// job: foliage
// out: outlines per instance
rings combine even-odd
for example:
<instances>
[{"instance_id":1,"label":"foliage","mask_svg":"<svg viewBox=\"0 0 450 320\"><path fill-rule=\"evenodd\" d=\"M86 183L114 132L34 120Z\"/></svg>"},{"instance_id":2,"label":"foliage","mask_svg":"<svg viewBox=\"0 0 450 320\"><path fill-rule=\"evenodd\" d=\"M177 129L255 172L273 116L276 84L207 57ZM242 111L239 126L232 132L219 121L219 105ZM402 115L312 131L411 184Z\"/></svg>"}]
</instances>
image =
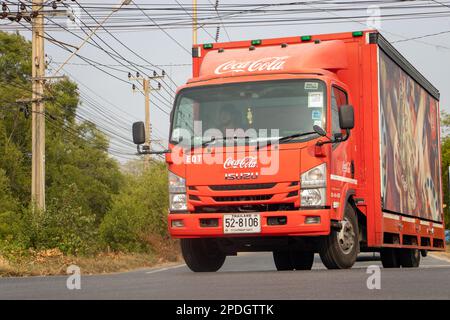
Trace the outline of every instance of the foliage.
<instances>
[{"instance_id":1,"label":"foliage","mask_svg":"<svg viewBox=\"0 0 450 320\"><path fill-rule=\"evenodd\" d=\"M167 191L167 171L164 163L158 162L153 162L149 169L137 176L127 175L127 182L118 195L114 196L111 210L107 213L100 227L100 235L102 242L110 248L117 251L144 251L149 249L148 235L158 235L163 238L167 238L167 224L166 213L168 212L167 203L168 196Z\"/></svg>"},{"instance_id":2,"label":"foliage","mask_svg":"<svg viewBox=\"0 0 450 320\"><path fill-rule=\"evenodd\" d=\"M87 255L108 247L116 250L147 251L151 248L148 236L155 234L159 237L166 237L167 188L166 183L166 171L163 164L155 162L147 172L142 172L142 160L129 165L133 170L123 174L117 161L108 155L109 143L107 137L90 121L79 121L77 110L80 103L77 85L66 78L57 82L46 84L44 93L46 114L46 210L42 212L30 209L31 187L31 105L16 104L17 99L31 99L31 43L20 35L0 32L0 255L6 256L11 261L31 252L55 250L67 255Z\"/></svg>"}]
</instances>

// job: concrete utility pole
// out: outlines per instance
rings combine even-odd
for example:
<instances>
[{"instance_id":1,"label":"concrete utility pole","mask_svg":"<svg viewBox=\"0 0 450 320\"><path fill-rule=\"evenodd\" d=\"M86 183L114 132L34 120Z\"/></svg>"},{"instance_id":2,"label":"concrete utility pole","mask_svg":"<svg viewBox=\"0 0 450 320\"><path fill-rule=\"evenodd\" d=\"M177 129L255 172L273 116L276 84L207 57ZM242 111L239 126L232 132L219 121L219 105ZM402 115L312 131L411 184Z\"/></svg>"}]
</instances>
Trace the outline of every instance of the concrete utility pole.
<instances>
[{"instance_id":1,"label":"concrete utility pole","mask_svg":"<svg viewBox=\"0 0 450 320\"><path fill-rule=\"evenodd\" d=\"M161 89L161 83L158 82L157 88L152 87L151 80L154 80L162 78L165 76L165 71L162 71L162 75L158 75L154 72L153 76L147 78L141 77L138 72L134 78L129 72L128 78L131 80L135 80L141 82L142 82L143 91L137 89L133 83L133 91L138 90L144 95L145 99L145 131L146 141L144 144L144 150L151 151L152 148L151 143L152 142L151 135L150 110L150 100L152 91L157 91ZM145 154L144 168L148 169L151 158L150 154Z\"/></svg>"},{"instance_id":2,"label":"concrete utility pole","mask_svg":"<svg viewBox=\"0 0 450 320\"><path fill-rule=\"evenodd\" d=\"M193 46L197 44L198 40L197 39L197 33L198 29L197 22L197 0L193 0L193 12L192 19L193 39L192 44Z\"/></svg>"},{"instance_id":3,"label":"concrete utility pole","mask_svg":"<svg viewBox=\"0 0 450 320\"><path fill-rule=\"evenodd\" d=\"M45 109L43 101L45 74L44 37L44 17L42 13L43 0L33 0L32 10L38 14L32 20L32 111L32 206L40 211L45 210Z\"/></svg>"}]
</instances>

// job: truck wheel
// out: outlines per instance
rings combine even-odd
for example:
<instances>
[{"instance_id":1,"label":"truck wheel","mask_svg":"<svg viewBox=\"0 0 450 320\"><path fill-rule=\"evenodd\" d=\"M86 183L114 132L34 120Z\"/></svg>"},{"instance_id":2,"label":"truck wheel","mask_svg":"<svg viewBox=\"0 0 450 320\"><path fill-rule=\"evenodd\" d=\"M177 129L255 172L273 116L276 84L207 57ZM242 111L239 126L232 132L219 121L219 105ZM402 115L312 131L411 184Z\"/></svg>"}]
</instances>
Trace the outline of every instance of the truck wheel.
<instances>
[{"instance_id":1,"label":"truck wheel","mask_svg":"<svg viewBox=\"0 0 450 320\"><path fill-rule=\"evenodd\" d=\"M290 255L291 258L291 262L295 270L311 270L314 262L314 252L308 251L292 251Z\"/></svg>"},{"instance_id":2,"label":"truck wheel","mask_svg":"<svg viewBox=\"0 0 450 320\"><path fill-rule=\"evenodd\" d=\"M187 265L192 271L197 272L213 272L217 271L221 268L224 263L226 256L220 249L214 239L181 239L180 243L183 257Z\"/></svg>"},{"instance_id":3,"label":"truck wheel","mask_svg":"<svg viewBox=\"0 0 450 320\"><path fill-rule=\"evenodd\" d=\"M293 270L294 268L293 264L291 260L290 253L289 251L273 251L273 257L275 265L278 271L282 271Z\"/></svg>"},{"instance_id":4,"label":"truck wheel","mask_svg":"<svg viewBox=\"0 0 450 320\"><path fill-rule=\"evenodd\" d=\"M400 263L398 255L398 249L388 248L383 248L380 253L381 259L382 264L384 268L398 268L400 267Z\"/></svg>"},{"instance_id":5,"label":"truck wheel","mask_svg":"<svg viewBox=\"0 0 450 320\"><path fill-rule=\"evenodd\" d=\"M417 249L400 249L399 252L399 256L400 264L402 267L409 268L415 268L419 267L420 261L420 251Z\"/></svg>"},{"instance_id":6,"label":"truck wheel","mask_svg":"<svg viewBox=\"0 0 450 320\"><path fill-rule=\"evenodd\" d=\"M348 202L345 208L344 218L341 222L343 228L339 231L335 230L331 230L330 235L324 238L321 244L319 253L323 264L329 269L344 269L351 268L355 263L359 249L359 235L357 219L353 208Z\"/></svg>"}]
</instances>

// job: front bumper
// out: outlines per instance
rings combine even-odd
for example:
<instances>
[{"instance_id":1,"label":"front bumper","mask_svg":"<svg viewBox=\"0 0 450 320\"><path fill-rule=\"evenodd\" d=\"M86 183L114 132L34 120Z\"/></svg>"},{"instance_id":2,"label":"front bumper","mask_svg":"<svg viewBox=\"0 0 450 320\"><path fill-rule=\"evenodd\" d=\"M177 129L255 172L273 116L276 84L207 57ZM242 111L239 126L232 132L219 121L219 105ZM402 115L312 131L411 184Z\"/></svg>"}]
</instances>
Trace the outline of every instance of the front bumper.
<instances>
[{"instance_id":1,"label":"front bumper","mask_svg":"<svg viewBox=\"0 0 450 320\"><path fill-rule=\"evenodd\" d=\"M286 211L261 212L261 233L225 234L223 230L223 217L224 213L201 213L203 214L190 213L178 214L174 213L168 215L168 225L171 236L175 238L189 238L212 237L226 237L259 236L315 236L328 235L330 232L330 209L316 209L312 210ZM285 225L269 225L267 221L269 217L284 217L288 218ZM218 219L218 225L213 227L209 226L202 226L201 219ZM320 216L320 223L314 224L305 224L305 218L310 216ZM172 227L172 220L183 220L183 227Z\"/></svg>"}]
</instances>

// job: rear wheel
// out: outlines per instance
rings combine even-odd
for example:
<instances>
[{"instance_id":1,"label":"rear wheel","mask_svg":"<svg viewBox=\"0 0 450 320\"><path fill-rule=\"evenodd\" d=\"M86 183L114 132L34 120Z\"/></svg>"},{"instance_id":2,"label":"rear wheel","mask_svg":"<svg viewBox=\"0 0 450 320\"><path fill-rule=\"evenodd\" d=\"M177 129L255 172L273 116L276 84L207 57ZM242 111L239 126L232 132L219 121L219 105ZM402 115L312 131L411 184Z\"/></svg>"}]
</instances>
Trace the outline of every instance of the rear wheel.
<instances>
[{"instance_id":1,"label":"rear wheel","mask_svg":"<svg viewBox=\"0 0 450 320\"><path fill-rule=\"evenodd\" d=\"M388 248L383 248L380 253L381 259L382 264L384 268L398 268L400 267L400 263L398 255L398 249Z\"/></svg>"},{"instance_id":2,"label":"rear wheel","mask_svg":"<svg viewBox=\"0 0 450 320\"><path fill-rule=\"evenodd\" d=\"M345 269L350 268L355 264L359 248L359 236L357 219L353 208L348 202L345 209L344 219L341 221L342 227L340 231L334 230L331 231L329 236L323 239L320 249L320 256L324 265L329 269Z\"/></svg>"},{"instance_id":3,"label":"rear wheel","mask_svg":"<svg viewBox=\"0 0 450 320\"><path fill-rule=\"evenodd\" d=\"M401 266L407 268L415 268L419 267L421 258L420 251L417 249L400 249L398 253L399 253L399 258Z\"/></svg>"},{"instance_id":4,"label":"rear wheel","mask_svg":"<svg viewBox=\"0 0 450 320\"><path fill-rule=\"evenodd\" d=\"M187 265L192 271L197 272L213 272L217 271L221 268L224 263L226 256L219 248L215 239L181 239L180 243L183 257Z\"/></svg>"}]
</instances>

